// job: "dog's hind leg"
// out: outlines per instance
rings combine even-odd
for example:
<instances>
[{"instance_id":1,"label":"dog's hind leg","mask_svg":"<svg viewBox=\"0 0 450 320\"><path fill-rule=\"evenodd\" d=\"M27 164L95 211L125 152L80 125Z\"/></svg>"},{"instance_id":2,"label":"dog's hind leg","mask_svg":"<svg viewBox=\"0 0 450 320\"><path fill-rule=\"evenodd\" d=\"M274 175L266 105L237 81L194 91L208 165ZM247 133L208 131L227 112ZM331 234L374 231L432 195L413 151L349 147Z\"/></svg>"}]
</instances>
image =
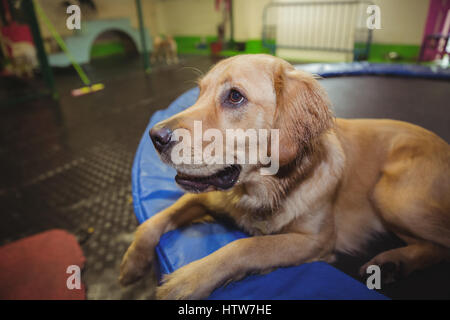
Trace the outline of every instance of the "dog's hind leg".
<instances>
[{"instance_id":1,"label":"dog's hind leg","mask_svg":"<svg viewBox=\"0 0 450 320\"><path fill-rule=\"evenodd\" d=\"M447 164L441 165L427 161L414 161L407 163L393 163L386 167L381 178L375 187L372 199L375 207L388 228L408 244L404 247L391 250L379 254L361 268L360 273L365 275L368 265L380 265L384 282L390 282L397 277L405 276L416 270L422 269L450 258L450 207L448 196L450 192L449 183L449 173Z\"/></svg>"},{"instance_id":2,"label":"dog's hind leg","mask_svg":"<svg viewBox=\"0 0 450 320\"><path fill-rule=\"evenodd\" d=\"M380 267L382 283L389 283L407 276L413 272L413 271L420 270L446 260L450 259L450 249L430 242L426 242L422 241L406 245L405 247L397 248L380 253L360 268L360 275L365 277L368 267L371 265L376 265Z\"/></svg>"}]
</instances>

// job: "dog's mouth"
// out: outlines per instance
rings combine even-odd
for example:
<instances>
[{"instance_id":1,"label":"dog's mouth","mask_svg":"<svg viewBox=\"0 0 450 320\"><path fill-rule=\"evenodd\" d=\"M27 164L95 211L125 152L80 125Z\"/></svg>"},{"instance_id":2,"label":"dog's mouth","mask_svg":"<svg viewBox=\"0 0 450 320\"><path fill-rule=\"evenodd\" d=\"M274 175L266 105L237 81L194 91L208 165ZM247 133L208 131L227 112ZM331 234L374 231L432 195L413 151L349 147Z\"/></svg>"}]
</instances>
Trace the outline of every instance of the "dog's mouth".
<instances>
[{"instance_id":1,"label":"dog's mouth","mask_svg":"<svg viewBox=\"0 0 450 320\"><path fill-rule=\"evenodd\" d=\"M241 166L237 165L231 165L219 171L212 175L206 176L197 176L184 174L179 172L175 177L175 181L183 188L188 191L197 193L202 192L213 190L225 190L229 189L235 185L238 180L241 170Z\"/></svg>"}]
</instances>

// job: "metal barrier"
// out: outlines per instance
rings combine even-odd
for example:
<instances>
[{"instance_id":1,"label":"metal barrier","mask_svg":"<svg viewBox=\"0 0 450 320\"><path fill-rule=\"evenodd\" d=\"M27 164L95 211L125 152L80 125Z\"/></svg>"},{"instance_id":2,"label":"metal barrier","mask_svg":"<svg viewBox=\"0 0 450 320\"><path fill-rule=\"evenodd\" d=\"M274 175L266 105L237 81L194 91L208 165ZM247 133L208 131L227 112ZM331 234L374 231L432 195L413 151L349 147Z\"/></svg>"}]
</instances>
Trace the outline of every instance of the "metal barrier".
<instances>
[{"instance_id":1,"label":"metal barrier","mask_svg":"<svg viewBox=\"0 0 450 320\"><path fill-rule=\"evenodd\" d=\"M274 55L277 48L337 52L353 54L353 60L363 60L368 58L373 31L366 27L367 13L367 7L373 3L366 1L311 1L309 2L273 2L264 7L263 20L263 33L262 38L263 46L269 48Z\"/></svg>"}]
</instances>

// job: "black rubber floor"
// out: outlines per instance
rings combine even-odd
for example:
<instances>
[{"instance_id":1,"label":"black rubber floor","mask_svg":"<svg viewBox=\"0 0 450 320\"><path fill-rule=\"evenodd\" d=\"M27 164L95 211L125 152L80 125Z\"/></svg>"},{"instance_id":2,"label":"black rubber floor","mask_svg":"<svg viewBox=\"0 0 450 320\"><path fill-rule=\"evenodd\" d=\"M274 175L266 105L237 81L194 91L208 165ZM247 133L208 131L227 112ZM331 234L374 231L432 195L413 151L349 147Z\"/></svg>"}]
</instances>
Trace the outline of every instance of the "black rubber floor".
<instances>
[{"instance_id":1,"label":"black rubber floor","mask_svg":"<svg viewBox=\"0 0 450 320\"><path fill-rule=\"evenodd\" d=\"M157 110L164 108L179 95L195 85L199 70L204 73L215 62L206 57L184 57L180 66L157 66L148 77L141 72L141 61L137 58L118 58L95 61L87 68L88 75L96 82L103 82L106 86L104 91L76 98L70 97L69 90L82 86L72 70L56 71L56 78L61 98L58 104L48 98L0 109L0 245L52 228L63 228L77 235L87 259L83 276L89 299L128 299L153 298L156 283L154 275L149 274L144 281L123 290L117 283L118 266L137 226L132 204L130 172L135 150L151 115ZM413 122L436 132L449 142L450 136L449 119L450 83L440 81L375 77L352 77L321 80L331 97L337 115L344 117L362 117L391 118ZM384 293L394 298L450 298L450 266L442 264L382 289ZM372 254L402 244L394 236L376 242L365 257L340 256L336 266L356 278L356 271Z\"/></svg>"},{"instance_id":2,"label":"black rubber floor","mask_svg":"<svg viewBox=\"0 0 450 320\"><path fill-rule=\"evenodd\" d=\"M205 73L214 62L206 58L191 57L183 60L180 65L171 67L163 66L155 67L149 76L143 75L140 58L118 58L95 61L87 68L88 75L96 82L100 81L106 85L103 91L75 98L70 96L70 90L82 86L73 70L61 70L56 72L56 79L61 98L58 104L48 98L0 109L0 245L52 228L67 229L78 237L87 260L82 276L87 286L88 299L131 299L150 298L154 297L155 277L150 274L145 280L129 288L122 289L117 282L119 264L126 249L131 242L137 223L133 210L131 195L131 168L136 148L152 114L157 110L166 107L177 97L188 89L194 87L198 74L197 70L184 67L193 66ZM25 84L27 90L33 85Z\"/></svg>"}]
</instances>

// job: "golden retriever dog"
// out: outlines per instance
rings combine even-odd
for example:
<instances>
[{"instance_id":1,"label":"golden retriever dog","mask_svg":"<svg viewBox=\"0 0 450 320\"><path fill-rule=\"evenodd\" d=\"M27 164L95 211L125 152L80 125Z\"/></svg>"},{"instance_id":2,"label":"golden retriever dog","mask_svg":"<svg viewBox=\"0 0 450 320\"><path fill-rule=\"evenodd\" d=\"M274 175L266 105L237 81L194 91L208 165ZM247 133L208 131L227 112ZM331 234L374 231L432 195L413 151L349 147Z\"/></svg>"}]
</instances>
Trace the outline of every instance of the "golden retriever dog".
<instances>
[{"instance_id":1,"label":"golden retriever dog","mask_svg":"<svg viewBox=\"0 0 450 320\"><path fill-rule=\"evenodd\" d=\"M153 127L150 133L152 140L162 159L177 170L176 180L179 186L188 192L171 206L150 218L138 228L134 240L123 258L119 280L123 284L131 283L143 275L154 258L154 250L162 234L204 217L210 213L231 217L237 225L253 236L234 241L205 257L189 264L164 277L157 291L157 299L198 299L207 297L213 290L222 284L240 279L249 273L266 272L275 268L296 265L319 260L332 262L336 252L359 253L375 234L390 231L406 242L406 246L383 252L362 266L360 272L364 274L369 265L395 265L398 275L405 276L414 271L450 258L450 147L445 141L431 132L413 124L391 120L357 119L351 120L334 118L327 95L313 76L298 70L284 60L267 55L239 55L219 62L199 82L200 94L194 105ZM222 131L231 128L279 129L279 171L273 175L260 175L261 164L225 165L196 164L191 166L174 164L168 155L175 144L171 137L174 130L180 127L192 132L194 120L202 121L203 129L214 128Z\"/></svg>"},{"instance_id":2,"label":"golden retriever dog","mask_svg":"<svg viewBox=\"0 0 450 320\"><path fill-rule=\"evenodd\" d=\"M168 65L173 64L177 64L179 61L177 53L177 44L173 37L169 35L164 38L160 36L155 36L153 42L153 51L151 55L151 63L155 63L157 61L161 61L165 60Z\"/></svg>"}]
</instances>

